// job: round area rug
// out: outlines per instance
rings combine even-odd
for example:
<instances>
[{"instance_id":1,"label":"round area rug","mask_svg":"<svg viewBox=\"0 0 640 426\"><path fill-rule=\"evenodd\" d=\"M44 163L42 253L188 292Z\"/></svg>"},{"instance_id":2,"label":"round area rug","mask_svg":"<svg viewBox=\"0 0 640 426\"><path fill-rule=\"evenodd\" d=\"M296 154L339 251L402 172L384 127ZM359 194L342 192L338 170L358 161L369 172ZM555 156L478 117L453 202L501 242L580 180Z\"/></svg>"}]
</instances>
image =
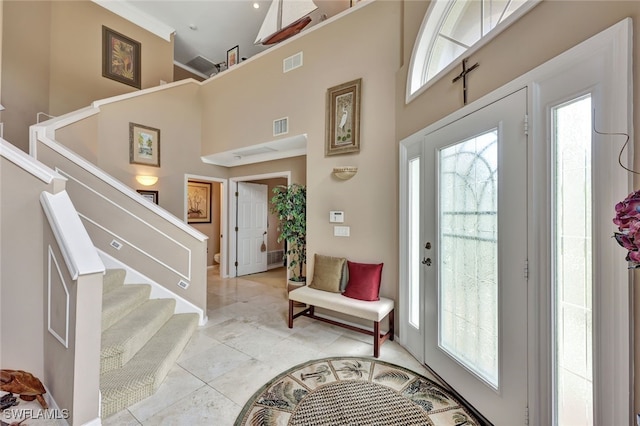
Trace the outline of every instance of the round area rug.
<instances>
[{"instance_id":1,"label":"round area rug","mask_svg":"<svg viewBox=\"0 0 640 426\"><path fill-rule=\"evenodd\" d=\"M375 359L350 357L328 358L303 363L279 375L257 391L245 406L235 422L235 426L269 426L273 425L312 426L378 425L387 426L427 425L434 426L477 426L481 424L470 412L445 389L425 377L405 368Z\"/></svg>"}]
</instances>

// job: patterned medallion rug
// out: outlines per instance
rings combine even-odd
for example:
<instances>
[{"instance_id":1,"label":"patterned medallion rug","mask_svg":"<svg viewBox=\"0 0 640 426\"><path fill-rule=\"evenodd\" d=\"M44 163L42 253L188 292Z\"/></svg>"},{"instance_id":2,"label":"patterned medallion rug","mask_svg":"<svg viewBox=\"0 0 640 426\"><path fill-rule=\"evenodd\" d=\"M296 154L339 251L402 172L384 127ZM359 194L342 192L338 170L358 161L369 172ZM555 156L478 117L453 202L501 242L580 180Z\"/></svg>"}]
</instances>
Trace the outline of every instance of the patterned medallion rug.
<instances>
[{"instance_id":1,"label":"patterned medallion rug","mask_svg":"<svg viewBox=\"0 0 640 426\"><path fill-rule=\"evenodd\" d=\"M348 357L315 360L301 364L276 377L257 391L245 406L235 422L236 426L304 425L313 426L375 425L394 426L422 425L445 426L477 426L481 424L469 411L446 390L432 381L408 369L375 359Z\"/></svg>"}]
</instances>

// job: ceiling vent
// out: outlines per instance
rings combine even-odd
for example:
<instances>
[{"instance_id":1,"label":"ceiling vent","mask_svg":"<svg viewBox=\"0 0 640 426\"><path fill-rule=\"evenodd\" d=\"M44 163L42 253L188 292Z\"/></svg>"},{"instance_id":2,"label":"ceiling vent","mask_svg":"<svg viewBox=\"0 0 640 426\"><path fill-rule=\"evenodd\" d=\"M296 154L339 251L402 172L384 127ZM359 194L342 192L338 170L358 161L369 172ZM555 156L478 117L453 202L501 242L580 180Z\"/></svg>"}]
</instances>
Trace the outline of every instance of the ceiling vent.
<instances>
[{"instance_id":1,"label":"ceiling vent","mask_svg":"<svg viewBox=\"0 0 640 426\"><path fill-rule=\"evenodd\" d=\"M285 73L300 67L303 65L303 52L299 52L283 60L283 73Z\"/></svg>"},{"instance_id":2,"label":"ceiling vent","mask_svg":"<svg viewBox=\"0 0 640 426\"><path fill-rule=\"evenodd\" d=\"M187 66L201 73L206 75L210 75L213 71L216 65L211 61L204 57L199 55L185 64Z\"/></svg>"},{"instance_id":3,"label":"ceiling vent","mask_svg":"<svg viewBox=\"0 0 640 426\"><path fill-rule=\"evenodd\" d=\"M273 136L277 136L285 134L289 133L288 132L288 117L287 117L279 119L273 121Z\"/></svg>"}]
</instances>

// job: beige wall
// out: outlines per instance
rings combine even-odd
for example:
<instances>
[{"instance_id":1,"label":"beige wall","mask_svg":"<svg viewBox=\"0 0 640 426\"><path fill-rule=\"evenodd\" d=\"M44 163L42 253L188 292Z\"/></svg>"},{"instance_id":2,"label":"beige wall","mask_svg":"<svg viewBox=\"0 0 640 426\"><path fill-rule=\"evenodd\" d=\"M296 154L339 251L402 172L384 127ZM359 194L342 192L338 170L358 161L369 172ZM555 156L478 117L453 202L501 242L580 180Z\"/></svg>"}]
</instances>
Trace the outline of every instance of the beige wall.
<instances>
[{"instance_id":1,"label":"beige wall","mask_svg":"<svg viewBox=\"0 0 640 426\"><path fill-rule=\"evenodd\" d=\"M185 79L192 78L198 81L202 81L205 79L198 75L187 70L181 67L174 64L173 71L173 81L177 81Z\"/></svg>"},{"instance_id":2,"label":"beige wall","mask_svg":"<svg viewBox=\"0 0 640 426\"><path fill-rule=\"evenodd\" d=\"M307 166L306 156L298 156L289 158L252 164L233 167L228 169L228 177L230 178L250 176L270 174L284 172L291 172L291 183L306 184Z\"/></svg>"},{"instance_id":3,"label":"beige wall","mask_svg":"<svg viewBox=\"0 0 640 426\"><path fill-rule=\"evenodd\" d=\"M203 122L203 153L208 154L229 149L235 146L246 146L271 140L272 120L289 116L289 135L307 134L308 254L311 262L315 253L343 256L359 262L385 262L381 294L396 299L398 289L397 232L397 146L395 142L395 74L400 65L401 22L401 3L382 1L372 3L346 14L338 21L310 31L303 37L272 48L267 55L253 58L237 66L233 71L208 80L203 87L203 114L210 119ZM324 157L325 96L327 88L362 77L361 149L360 154ZM345 225L351 226L351 238L333 237L333 227L328 221L329 210L344 210L346 218ZM349 181L339 181L330 175L333 167L343 165L359 166L359 173ZM304 66L286 74L282 74L282 59L303 50Z\"/></svg>"},{"instance_id":4,"label":"beige wall","mask_svg":"<svg viewBox=\"0 0 640 426\"><path fill-rule=\"evenodd\" d=\"M98 166L125 184L135 189L159 190L159 205L179 218L184 218L185 183L184 178L185 174L190 174L220 178L227 178L227 168L204 164L200 159L201 121L200 106L198 94L199 84L194 82L165 89L148 95L102 106L99 116ZM160 167L156 167L129 163L129 122L140 124L160 130ZM154 186L143 187L134 180L137 174L158 176L159 180Z\"/></svg>"},{"instance_id":5,"label":"beige wall","mask_svg":"<svg viewBox=\"0 0 640 426\"><path fill-rule=\"evenodd\" d=\"M2 97L0 102L7 109L1 113L4 124L4 138L24 151L28 151L28 126L36 122L36 113L42 111L49 112L50 68L50 45L48 41L51 35L51 13L53 2L45 1L22 1L8 0L4 2L3 19L2 56Z\"/></svg>"},{"instance_id":6,"label":"beige wall","mask_svg":"<svg viewBox=\"0 0 640 426\"><path fill-rule=\"evenodd\" d=\"M0 271L0 367L7 369L22 369L30 372L44 381L44 335L46 328L44 314L45 277L44 230L46 220L39 200L40 192L45 191L54 193L64 187L63 183L55 181L51 184L47 184L24 171L4 158L0 156L0 191L2 195L0 206L0 249L2 264Z\"/></svg>"},{"instance_id":7,"label":"beige wall","mask_svg":"<svg viewBox=\"0 0 640 426\"><path fill-rule=\"evenodd\" d=\"M141 89L160 85L160 79L170 83L173 78L173 41L168 42L116 15L88 0L52 2L51 34L50 115L60 115L88 105L95 100L138 90L133 87L102 76L102 29L103 25L141 43Z\"/></svg>"},{"instance_id":8,"label":"beige wall","mask_svg":"<svg viewBox=\"0 0 640 426\"><path fill-rule=\"evenodd\" d=\"M57 116L89 105L92 101L137 90L133 87L102 77L102 24L135 40L141 42L142 88L157 86L161 80L169 82L173 80L173 40L168 42L131 23L88 0L66 1L30 1L4 0L2 35L2 97L0 101L6 108L1 117L5 124L5 138L25 151L28 151L28 127L36 122L37 111Z\"/></svg>"}]
</instances>

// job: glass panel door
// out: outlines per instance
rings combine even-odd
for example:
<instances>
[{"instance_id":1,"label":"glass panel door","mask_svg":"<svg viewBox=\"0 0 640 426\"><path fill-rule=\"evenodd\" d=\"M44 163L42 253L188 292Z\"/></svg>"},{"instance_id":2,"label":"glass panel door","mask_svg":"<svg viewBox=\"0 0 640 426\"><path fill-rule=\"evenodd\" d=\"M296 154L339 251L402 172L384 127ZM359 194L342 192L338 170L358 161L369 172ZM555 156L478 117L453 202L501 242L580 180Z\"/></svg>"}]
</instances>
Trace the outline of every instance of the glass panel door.
<instances>
[{"instance_id":1,"label":"glass panel door","mask_svg":"<svg viewBox=\"0 0 640 426\"><path fill-rule=\"evenodd\" d=\"M439 212L440 218L440 268L439 291L440 296L439 325L439 346L468 369L494 388L498 388L499 364L498 341L498 132L496 128L475 137L442 149L439 154L440 166Z\"/></svg>"},{"instance_id":2,"label":"glass panel door","mask_svg":"<svg viewBox=\"0 0 640 426\"><path fill-rule=\"evenodd\" d=\"M528 385L527 370L527 280L525 274L527 255L527 141L523 126L526 109L526 90L522 89L426 135L423 147L423 173L422 182L424 198L421 214L424 242L434 242L431 248L421 247L423 258L433 260L421 265L423 290L425 343L424 362L494 424L501 425L522 424L513 419L524 419L526 415Z\"/></svg>"}]
</instances>

